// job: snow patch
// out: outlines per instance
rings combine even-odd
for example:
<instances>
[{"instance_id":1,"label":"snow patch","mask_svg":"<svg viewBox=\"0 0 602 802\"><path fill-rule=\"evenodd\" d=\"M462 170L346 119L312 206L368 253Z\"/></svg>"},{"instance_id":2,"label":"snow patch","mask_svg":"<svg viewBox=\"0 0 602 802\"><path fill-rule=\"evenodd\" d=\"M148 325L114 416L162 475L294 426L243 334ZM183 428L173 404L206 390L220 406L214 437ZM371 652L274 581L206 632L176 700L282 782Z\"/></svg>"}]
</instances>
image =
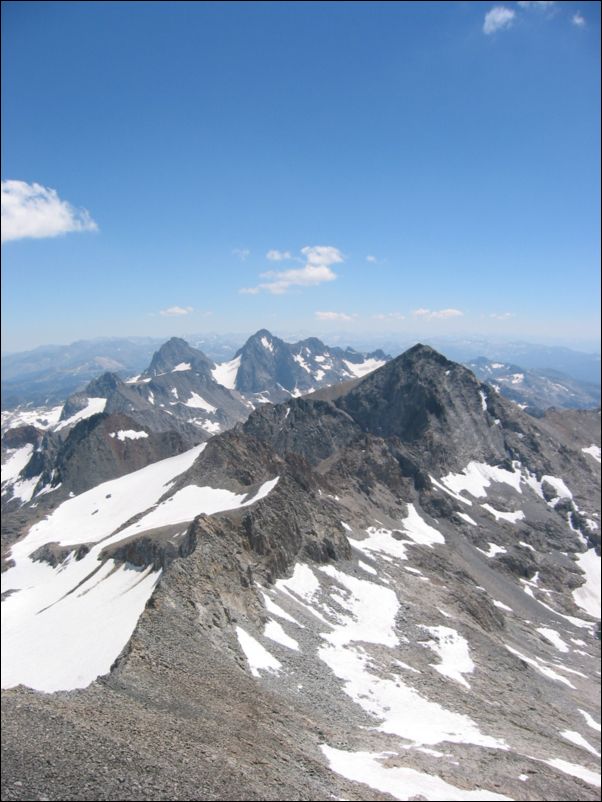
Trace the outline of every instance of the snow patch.
<instances>
[{"instance_id":1,"label":"snow patch","mask_svg":"<svg viewBox=\"0 0 602 802\"><path fill-rule=\"evenodd\" d=\"M236 630L237 638L246 658L253 676L260 677L260 671L266 671L278 673L281 667L281 663L274 657L256 640L244 630L237 625Z\"/></svg>"},{"instance_id":2,"label":"snow patch","mask_svg":"<svg viewBox=\"0 0 602 802\"><path fill-rule=\"evenodd\" d=\"M195 392L192 392L190 398L183 403L190 408L199 408L203 409L209 413L215 413L218 409L212 405Z\"/></svg>"},{"instance_id":3,"label":"snow patch","mask_svg":"<svg viewBox=\"0 0 602 802\"><path fill-rule=\"evenodd\" d=\"M541 635L561 652L566 653L570 651L570 648L564 641L556 630L549 628L541 627L536 629Z\"/></svg>"},{"instance_id":4,"label":"snow patch","mask_svg":"<svg viewBox=\"0 0 602 802\"><path fill-rule=\"evenodd\" d=\"M28 463L33 453L33 445L27 444L20 448L10 451L9 456L1 468L1 479L2 483L9 482L15 480Z\"/></svg>"},{"instance_id":5,"label":"snow patch","mask_svg":"<svg viewBox=\"0 0 602 802\"><path fill-rule=\"evenodd\" d=\"M288 636L280 624L274 621L269 621L266 625L264 631L264 636L292 650L299 651L299 643L292 638Z\"/></svg>"},{"instance_id":6,"label":"snow patch","mask_svg":"<svg viewBox=\"0 0 602 802\"><path fill-rule=\"evenodd\" d=\"M424 798L428 800L449 800L449 802L472 802L476 800L510 800L506 796L482 789L469 790L456 787L437 776L401 766L386 766L385 761L394 753L349 752L322 744L320 747L327 760L332 771L354 782L362 783L378 791L389 794L396 799Z\"/></svg>"},{"instance_id":7,"label":"snow patch","mask_svg":"<svg viewBox=\"0 0 602 802\"><path fill-rule=\"evenodd\" d=\"M237 376L241 361L241 356L239 356L230 361L219 364L218 363L211 372L215 381L228 389L235 389L236 381Z\"/></svg>"},{"instance_id":8,"label":"snow patch","mask_svg":"<svg viewBox=\"0 0 602 802\"><path fill-rule=\"evenodd\" d=\"M141 439L150 437L145 431L125 430L120 430L115 433L111 433L109 436L112 438L116 438L122 442L128 439Z\"/></svg>"},{"instance_id":9,"label":"snow patch","mask_svg":"<svg viewBox=\"0 0 602 802\"><path fill-rule=\"evenodd\" d=\"M70 426L93 415L101 413L104 411L107 402L107 398L90 397L85 408L79 411L66 420L62 421L55 427L55 431L59 431L68 426Z\"/></svg>"},{"instance_id":10,"label":"snow patch","mask_svg":"<svg viewBox=\"0 0 602 802\"><path fill-rule=\"evenodd\" d=\"M372 358L366 359L360 363L355 363L345 360L343 362L350 373L354 376L359 378L362 377L386 364L385 360L380 360Z\"/></svg>"},{"instance_id":11,"label":"snow patch","mask_svg":"<svg viewBox=\"0 0 602 802\"><path fill-rule=\"evenodd\" d=\"M601 461L601 448L593 443L591 446L583 448L581 450L595 459L599 464Z\"/></svg>"},{"instance_id":12,"label":"snow patch","mask_svg":"<svg viewBox=\"0 0 602 802\"><path fill-rule=\"evenodd\" d=\"M590 549L584 553L579 555L577 559L577 563L585 575L585 583L573 591L573 597L577 605L596 618L601 618L601 558L596 554L595 549Z\"/></svg>"},{"instance_id":13,"label":"snow patch","mask_svg":"<svg viewBox=\"0 0 602 802\"><path fill-rule=\"evenodd\" d=\"M521 520L525 519L524 511L520 510L513 512L505 512L497 510L488 504L482 504L481 507L487 511L495 517L496 521L500 520L504 520L512 523L516 523Z\"/></svg>"},{"instance_id":14,"label":"snow patch","mask_svg":"<svg viewBox=\"0 0 602 802\"><path fill-rule=\"evenodd\" d=\"M440 657L441 663L430 665L443 675L470 689L470 685L462 675L474 671L475 666L470 656L467 641L454 629L444 626L423 626L435 639L424 643L427 647L433 650Z\"/></svg>"}]
</instances>

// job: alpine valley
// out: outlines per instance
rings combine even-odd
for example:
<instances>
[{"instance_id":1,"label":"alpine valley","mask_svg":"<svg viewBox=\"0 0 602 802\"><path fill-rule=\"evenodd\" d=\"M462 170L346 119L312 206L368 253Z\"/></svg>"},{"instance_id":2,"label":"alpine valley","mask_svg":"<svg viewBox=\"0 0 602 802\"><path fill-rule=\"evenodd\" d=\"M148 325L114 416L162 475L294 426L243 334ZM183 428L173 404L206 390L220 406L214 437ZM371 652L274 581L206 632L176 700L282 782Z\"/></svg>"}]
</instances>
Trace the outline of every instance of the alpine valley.
<instances>
[{"instance_id":1,"label":"alpine valley","mask_svg":"<svg viewBox=\"0 0 602 802\"><path fill-rule=\"evenodd\" d=\"M419 343L396 357L327 346L315 337L289 344L264 329L253 335L232 357L217 362L180 338L163 343L140 373L95 372L86 386L65 398L50 394L46 405L14 405L2 413L2 799L160 800L263 799L595 800L600 794L600 409L590 407L596 392L566 378L481 359L466 367Z\"/></svg>"}]
</instances>

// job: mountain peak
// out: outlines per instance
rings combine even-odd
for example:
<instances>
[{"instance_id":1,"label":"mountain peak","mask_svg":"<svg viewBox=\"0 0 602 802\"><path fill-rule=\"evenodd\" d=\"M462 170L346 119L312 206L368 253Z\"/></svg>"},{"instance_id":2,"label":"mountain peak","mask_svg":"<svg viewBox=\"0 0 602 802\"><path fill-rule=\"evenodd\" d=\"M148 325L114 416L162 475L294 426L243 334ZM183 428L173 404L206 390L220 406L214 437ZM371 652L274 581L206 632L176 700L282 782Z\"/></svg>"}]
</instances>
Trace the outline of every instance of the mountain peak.
<instances>
[{"instance_id":1,"label":"mountain peak","mask_svg":"<svg viewBox=\"0 0 602 802\"><path fill-rule=\"evenodd\" d=\"M154 354L149 367L144 375L154 376L173 371L180 366L187 365L192 369L202 372L209 372L214 366L213 362L207 358L203 352L190 346L186 340L178 337L172 337L161 346Z\"/></svg>"},{"instance_id":2,"label":"mountain peak","mask_svg":"<svg viewBox=\"0 0 602 802\"><path fill-rule=\"evenodd\" d=\"M489 411L493 404L481 384L470 370L449 360L430 346L417 344L368 376L356 386L336 401L337 406L352 416L364 430L382 437L393 436L422 450L428 448L429 458L434 463L444 463L452 456L464 465L472 458L490 459L501 453L501 435Z\"/></svg>"},{"instance_id":3,"label":"mountain peak","mask_svg":"<svg viewBox=\"0 0 602 802\"><path fill-rule=\"evenodd\" d=\"M110 394L114 392L123 382L117 374L110 372L106 372L97 378L92 380L86 387L85 392L88 397L93 398L108 398Z\"/></svg>"}]
</instances>

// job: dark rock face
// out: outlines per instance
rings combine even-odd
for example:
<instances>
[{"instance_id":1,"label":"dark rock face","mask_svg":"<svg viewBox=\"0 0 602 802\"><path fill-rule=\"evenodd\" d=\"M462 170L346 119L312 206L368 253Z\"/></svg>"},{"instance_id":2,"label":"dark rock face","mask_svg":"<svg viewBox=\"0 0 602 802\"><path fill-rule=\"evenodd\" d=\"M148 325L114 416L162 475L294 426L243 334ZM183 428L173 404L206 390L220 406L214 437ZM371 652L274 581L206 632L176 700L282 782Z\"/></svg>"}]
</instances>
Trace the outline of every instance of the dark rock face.
<instances>
[{"instance_id":1,"label":"dark rock face","mask_svg":"<svg viewBox=\"0 0 602 802\"><path fill-rule=\"evenodd\" d=\"M7 430L2 438L2 445L3 449L16 449L28 444L38 446L44 433L32 426L26 425Z\"/></svg>"},{"instance_id":2,"label":"dark rock face","mask_svg":"<svg viewBox=\"0 0 602 802\"><path fill-rule=\"evenodd\" d=\"M179 365L189 363L193 371L203 374L209 375L211 369L215 367L214 363L199 350L191 347L185 340L172 336L153 356L149 367L143 375L153 377L165 373L171 372Z\"/></svg>"}]
</instances>

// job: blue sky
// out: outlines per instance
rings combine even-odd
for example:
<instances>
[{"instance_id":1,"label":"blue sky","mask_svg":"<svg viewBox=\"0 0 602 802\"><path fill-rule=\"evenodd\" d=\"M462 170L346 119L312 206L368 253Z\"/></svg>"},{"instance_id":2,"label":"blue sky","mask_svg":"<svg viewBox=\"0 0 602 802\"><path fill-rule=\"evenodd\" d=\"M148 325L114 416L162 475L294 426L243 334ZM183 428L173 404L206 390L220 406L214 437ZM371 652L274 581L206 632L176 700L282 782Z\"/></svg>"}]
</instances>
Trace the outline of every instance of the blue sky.
<instances>
[{"instance_id":1,"label":"blue sky","mask_svg":"<svg viewBox=\"0 0 602 802\"><path fill-rule=\"evenodd\" d=\"M3 155L2 335L4 351L104 335L166 335L208 331L251 331L263 326L278 331L450 334L475 333L569 343L599 340L600 188L600 12L598 3L191 3L103 3L5 2L3 6Z\"/></svg>"}]
</instances>

